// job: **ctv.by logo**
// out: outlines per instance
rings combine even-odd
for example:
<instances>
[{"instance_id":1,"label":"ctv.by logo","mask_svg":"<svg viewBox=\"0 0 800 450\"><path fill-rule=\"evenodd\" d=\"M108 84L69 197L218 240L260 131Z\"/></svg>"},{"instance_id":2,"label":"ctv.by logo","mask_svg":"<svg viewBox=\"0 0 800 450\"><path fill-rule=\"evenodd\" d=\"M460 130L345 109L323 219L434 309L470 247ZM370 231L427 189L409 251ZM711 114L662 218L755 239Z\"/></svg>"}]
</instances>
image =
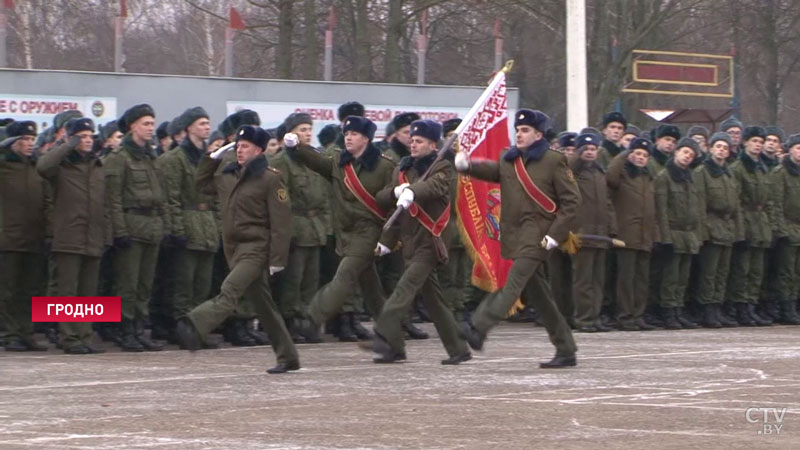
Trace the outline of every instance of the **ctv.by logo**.
<instances>
[{"instance_id":1,"label":"ctv.by logo","mask_svg":"<svg viewBox=\"0 0 800 450\"><path fill-rule=\"evenodd\" d=\"M757 432L758 435L779 435L782 429L787 408L767 408L751 407L746 409L745 413L745 417L748 423L756 424L761 423L762 427Z\"/></svg>"}]
</instances>

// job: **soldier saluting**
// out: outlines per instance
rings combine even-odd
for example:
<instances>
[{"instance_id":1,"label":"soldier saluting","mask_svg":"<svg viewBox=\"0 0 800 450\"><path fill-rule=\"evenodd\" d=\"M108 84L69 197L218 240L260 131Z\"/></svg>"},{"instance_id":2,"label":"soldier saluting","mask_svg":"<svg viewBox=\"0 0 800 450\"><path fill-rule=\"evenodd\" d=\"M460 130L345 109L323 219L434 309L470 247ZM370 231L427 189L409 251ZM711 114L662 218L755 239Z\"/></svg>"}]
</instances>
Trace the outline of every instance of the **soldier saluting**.
<instances>
[{"instance_id":1,"label":"soldier saluting","mask_svg":"<svg viewBox=\"0 0 800 450\"><path fill-rule=\"evenodd\" d=\"M532 305L541 316L551 341L556 347L556 356L550 361L541 363L540 368L557 368L576 365L576 346L569 326L555 304L546 278L541 274L548 252L566 240L580 201L580 193L564 155L549 149L549 142L543 137L551 122L547 115L537 110L521 109L515 115L516 145L504 151L498 161L471 161L462 153L456 154L455 165L457 170L486 181L500 183L503 200L503 213L501 217L501 257L514 260L505 285L500 291L485 297L472 317L474 325L463 328L470 346L476 350L481 350L488 331L506 317L508 311L520 296ZM544 283L543 295L524 298L523 292L528 285L540 282Z\"/></svg>"},{"instance_id":2,"label":"soldier saluting","mask_svg":"<svg viewBox=\"0 0 800 450\"><path fill-rule=\"evenodd\" d=\"M279 171L270 167L264 154L269 138L268 133L259 127L244 125L236 133L236 161L225 166L219 179L215 182L215 173L222 160L224 152L219 151L204 156L198 167L195 179L196 188L207 195L219 192L222 203L222 233L225 256L231 269L222 284L220 294L196 307L177 323L176 333L181 345L192 351L202 347L205 336L233 314L242 296L255 308L277 356L278 365L266 371L273 374L300 369L299 357L277 307L272 299L267 276L280 272L287 264L291 232L291 208L286 188L281 179Z\"/></svg>"}]
</instances>

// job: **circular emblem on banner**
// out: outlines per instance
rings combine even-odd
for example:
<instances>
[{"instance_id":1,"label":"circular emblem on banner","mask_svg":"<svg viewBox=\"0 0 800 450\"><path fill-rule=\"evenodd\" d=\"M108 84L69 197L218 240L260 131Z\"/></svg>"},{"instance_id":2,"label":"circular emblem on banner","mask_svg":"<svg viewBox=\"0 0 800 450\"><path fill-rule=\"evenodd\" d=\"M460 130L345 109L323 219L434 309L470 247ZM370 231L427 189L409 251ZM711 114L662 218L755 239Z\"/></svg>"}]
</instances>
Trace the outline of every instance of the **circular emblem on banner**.
<instances>
[{"instance_id":1,"label":"circular emblem on banner","mask_svg":"<svg viewBox=\"0 0 800 450\"><path fill-rule=\"evenodd\" d=\"M100 101L94 101L91 107L92 114L96 117L100 117L104 114L105 110L105 108L102 102Z\"/></svg>"}]
</instances>

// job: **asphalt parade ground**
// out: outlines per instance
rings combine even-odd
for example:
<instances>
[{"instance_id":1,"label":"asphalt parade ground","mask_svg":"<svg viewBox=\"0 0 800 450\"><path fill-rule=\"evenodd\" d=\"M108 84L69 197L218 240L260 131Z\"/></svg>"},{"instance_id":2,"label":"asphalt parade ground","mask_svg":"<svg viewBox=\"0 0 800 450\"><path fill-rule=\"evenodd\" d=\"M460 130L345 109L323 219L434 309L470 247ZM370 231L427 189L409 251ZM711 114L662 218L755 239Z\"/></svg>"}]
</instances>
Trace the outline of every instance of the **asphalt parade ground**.
<instances>
[{"instance_id":1,"label":"asphalt parade ground","mask_svg":"<svg viewBox=\"0 0 800 450\"><path fill-rule=\"evenodd\" d=\"M579 366L571 369L541 370L537 364L554 354L543 329L529 324L503 324L490 335L484 351L460 366L442 366L439 361L446 356L438 339L407 341L408 362L379 366L353 343L330 342L299 346L302 370L283 375L267 375L264 370L275 364L272 352L267 347L225 348L191 353L170 348L161 352L132 354L113 351L102 355L68 356L53 349L48 353L0 353L0 449L315 449L319 448L378 449L668 449L800 449L800 327L778 326L763 328L577 334Z\"/></svg>"}]
</instances>

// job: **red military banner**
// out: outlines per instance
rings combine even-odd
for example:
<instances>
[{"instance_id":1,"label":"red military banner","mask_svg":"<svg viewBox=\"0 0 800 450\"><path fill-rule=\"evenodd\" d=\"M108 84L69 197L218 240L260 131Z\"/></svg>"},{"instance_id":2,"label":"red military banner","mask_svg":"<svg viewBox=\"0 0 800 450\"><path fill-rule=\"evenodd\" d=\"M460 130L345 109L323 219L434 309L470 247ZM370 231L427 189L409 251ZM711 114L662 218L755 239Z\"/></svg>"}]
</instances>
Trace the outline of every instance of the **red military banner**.
<instances>
[{"instance_id":1,"label":"red military banner","mask_svg":"<svg viewBox=\"0 0 800 450\"><path fill-rule=\"evenodd\" d=\"M501 259L500 230L499 225L501 210L500 184L490 183L460 175L458 180L456 206L458 226L463 241L474 262L472 277L472 284L488 292L496 291L504 286L512 261ZM505 72L501 71L495 77L457 129L459 151L464 152L472 158L485 159L497 161L501 151L509 146L508 119Z\"/></svg>"}]
</instances>

